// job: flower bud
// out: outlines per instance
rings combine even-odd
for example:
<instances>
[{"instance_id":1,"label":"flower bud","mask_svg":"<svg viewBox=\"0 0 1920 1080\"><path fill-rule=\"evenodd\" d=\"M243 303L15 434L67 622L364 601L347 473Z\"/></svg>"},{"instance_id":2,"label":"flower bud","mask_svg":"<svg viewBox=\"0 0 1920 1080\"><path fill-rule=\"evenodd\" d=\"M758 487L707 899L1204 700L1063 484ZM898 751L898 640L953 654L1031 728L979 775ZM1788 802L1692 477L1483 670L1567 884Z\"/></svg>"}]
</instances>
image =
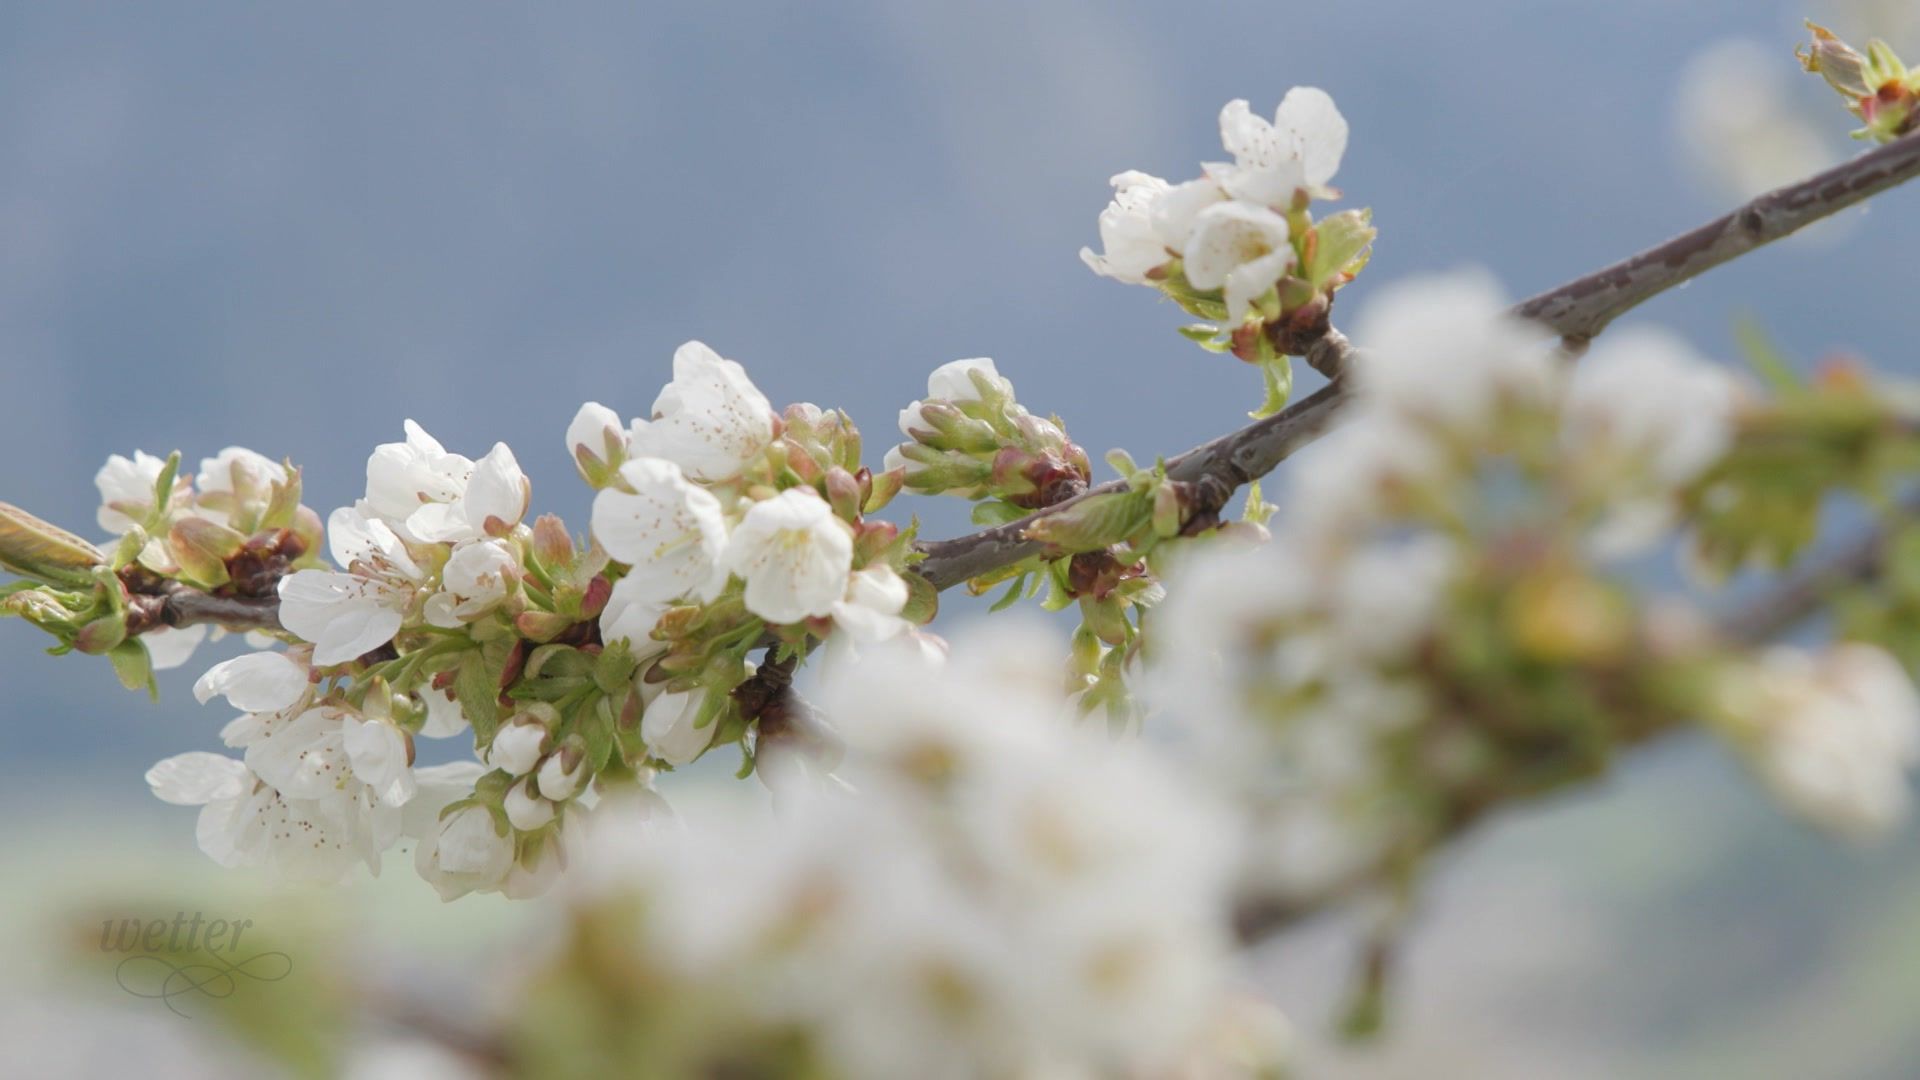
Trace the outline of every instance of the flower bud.
<instances>
[{"instance_id":1,"label":"flower bud","mask_svg":"<svg viewBox=\"0 0 1920 1080\"><path fill-rule=\"evenodd\" d=\"M488 763L513 775L522 776L533 771L546 749L549 733L546 727L524 713L499 730L487 752Z\"/></svg>"},{"instance_id":2,"label":"flower bud","mask_svg":"<svg viewBox=\"0 0 1920 1080\"><path fill-rule=\"evenodd\" d=\"M835 466L825 473L825 493L837 516L846 521L854 521L859 518L861 510L860 486L855 477L845 469Z\"/></svg>"},{"instance_id":3,"label":"flower bud","mask_svg":"<svg viewBox=\"0 0 1920 1080\"><path fill-rule=\"evenodd\" d=\"M903 464L897 467L888 467L885 471L871 475L869 490L862 507L863 512L869 514L877 512L890 503L903 487L906 479L906 468Z\"/></svg>"},{"instance_id":4,"label":"flower bud","mask_svg":"<svg viewBox=\"0 0 1920 1080\"><path fill-rule=\"evenodd\" d=\"M187 516L174 523L168 534L169 546L185 577L197 584L211 588L226 584L230 579L226 562L240 552L247 538L234 530L205 518Z\"/></svg>"},{"instance_id":5,"label":"flower bud","mask_svg":"<svg viewBox=\"0 0 1920 1080\"><path fill-rule=\"evenodd\" d=\"M595 489L606 487L629 455L628 436L616 412L596 402L589 402L582 405L568 429L567 438L570 453L582 478Z\"/></svg>"},{"instance_id":6,"label":"flower bud","mask_svg":"<svg viewBox=\"0 0 1920 1080\"><path fill-rule=\"evenodd\" d=\"M555 814L554 804L549 800L531 792L529 780L523 779L508 789L502 805L510 822L515 829L525 832L541 828L553 821Z\"/></svg>"},{"instance_id":7,"label":"flower bud","mask_svg":"<svg viewBox=\"0 0 1920 1080\"><path fill-rule=\"evenodd\" d=\"M571 738L557 752L547 757L538 767L536 781L539 792L544 798L558 802L572 797L585 778L585 747L581 741Z\"/></svg>"}]
</instances>

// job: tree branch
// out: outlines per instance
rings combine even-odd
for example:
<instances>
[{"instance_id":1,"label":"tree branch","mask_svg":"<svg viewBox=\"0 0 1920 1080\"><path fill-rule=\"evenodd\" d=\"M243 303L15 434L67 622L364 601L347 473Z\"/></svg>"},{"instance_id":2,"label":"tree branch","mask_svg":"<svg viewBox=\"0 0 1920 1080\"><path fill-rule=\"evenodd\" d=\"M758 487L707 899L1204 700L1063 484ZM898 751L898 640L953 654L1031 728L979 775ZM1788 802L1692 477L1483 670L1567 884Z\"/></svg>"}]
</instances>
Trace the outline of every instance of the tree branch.
<instances>
[{"instance_id":1,"label":"tree branch","mask_svg":"<svg viewBox=\"0 0 1920 1080\"><path fill-rule=\"evenodd\" d=\"M237 631L263 630L276 631L282 629L278 616L279 601L277 595L258 597L227 597L210 594L170 582L155 594L136 593L130 596L128 603L128 634L138 634L161 628L178 628L199 625L214 625Z\"/></svg>"},{"instance_id":2,"label":"tree branch","mask_svg":"<svg viewBox=\"0 0 1920 1080\"><path fill-rule=\"evenodd\" d=\"M1801 182L1761 196L1714 221L1632 257L1531 298L1514 308L1514 314L1539 322L1575 345L1584 344L1626 311L1709 270L1920 175L1920 134L1910 135ZM1336 330L1311 346L1306 361L1333 381L1277 414L1195 448L1169 462L1169 473L1176 480L1225 484L1230 491L1266 474L1301 446L1322 434L1350 393L1344 373L1353 348ZM1024 538L1027 527L1092 495L1121 489L1117 480L1091 489L1082 495L1019 520L954 539L921 544L927 558L917 569L941 590L1041 553L1042 545Z\"/></svg>"}]
</instances>

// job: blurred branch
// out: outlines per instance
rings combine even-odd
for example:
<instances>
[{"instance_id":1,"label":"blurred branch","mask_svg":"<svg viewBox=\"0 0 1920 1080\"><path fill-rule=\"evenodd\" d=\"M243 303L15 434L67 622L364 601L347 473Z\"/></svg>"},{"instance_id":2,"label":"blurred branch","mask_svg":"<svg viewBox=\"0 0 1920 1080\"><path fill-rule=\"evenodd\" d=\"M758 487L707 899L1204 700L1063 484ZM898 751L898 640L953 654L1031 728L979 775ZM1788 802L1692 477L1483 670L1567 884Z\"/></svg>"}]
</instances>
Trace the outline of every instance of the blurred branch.
<instances>
[{"instance_id":1,"label":"blurred branch","mask_svg":"<svg viewBox=\"0 0 1920 1080\"><path fill-rule=\"evenodd\" d=\"M1514 314L1545 324L1577 349L1603 330L1611 321L1640 304L1703 273L1920 175L1920 134L1901 139L1796 184L1765 194L1709 223L1630 258L1533 297L1514 308ZM1177 480L1225 485L1228 492L1266 474L1303 445L1322 434L1350 393L1344 373L1354 348L1337 330L1331 330L1307 350L1306 362L1331 380L1327 386L1276 414L1189 451L1169 461L1169 474ZM1124 485L1116 480L1014 522L961 537L920 545L927 557L917 569L940 590L1042 553L1044 546L1025 537L1026 530L1037 521L1092 495L1119 490Z\"/></svg>"},{"instance_id":2,"label":"blurred branch","mask_svg":"<svg viewBox=\"0 0 1920 1080\"><path fill-rule=\"evenodd\" d=\"M1736 606L1713 620L1714 632L1723 639L1747 647L1760 646L1785 634L1820 612L1836 590L1875 579L1885 568L1888 532L1885 526L1870 529L1745 604ZM1249 896L1234 911L1234 927L1242 943L1253 944L1284 931L1298 923L1371 892L1380 885L1384 870L1370 865L1308 896ZM1504 803L1487 803L1464 810L1445 823L1433 844L1437 848L1454 840ZM1683 728L1657 727L1636 734L1622 746L1638 745ZM1909 502L1908 511L1920 510L1920 503Z\"/></svg>"}]
</instances>

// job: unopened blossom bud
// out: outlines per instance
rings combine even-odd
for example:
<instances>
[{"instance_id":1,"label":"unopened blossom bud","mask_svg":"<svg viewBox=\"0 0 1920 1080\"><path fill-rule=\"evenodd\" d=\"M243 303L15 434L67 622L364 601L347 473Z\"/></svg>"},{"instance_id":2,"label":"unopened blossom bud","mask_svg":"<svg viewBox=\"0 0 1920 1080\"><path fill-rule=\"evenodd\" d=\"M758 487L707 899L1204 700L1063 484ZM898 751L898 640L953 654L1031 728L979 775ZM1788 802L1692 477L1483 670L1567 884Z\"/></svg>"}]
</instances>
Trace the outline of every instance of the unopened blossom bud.
<instances>
[{"instance_id":1,"label":"unopened blossom bud","mask_svg":"<svg viewBox=\"0 0 1920 1080\"><path fill-rule=\"evenodd\" d=\"M533 793L529 781L524 778L508 790L503 802L505 813L515 829L525 832L541 828L553 821L555 814L554 804L549 800Z\"/></svg>"},{"instance_id":2,"label":"unopened blossom bud","mask_svg":"<svg viewBox=\"0 0 1920 1080\"><path fill-rule=\"evenodd\" d=\"M1013 384L998 373L993 361L987 357L952 361L938 368L929 376L928 399L958 402L976 402L1012 401L1015 396Z\"/></svg>"},{"instance_id":3,"label":"unopened blossom bud","mask_svg":"<svg viewBox=\"0 0 1920 1080\"><path fill-rule=\"evenodd\" d=\"M489 764L518 776L532 772L546 750L549 734L545 726L523 713L513 721L500 729L488 750L487 757Z\"/></svg>"},{"instance_id":4,"label":"unopened blossom bud","mask_svg":"<svg viewBox=\"0 0 1920 1080\"><path fill-rule=\"evenodd\" d=\"M904 463L897 467L889 466L883 472L871 474L869 488L862 510L867 514L876 513L890 503L903 487L906 479L906 468ZM895 452L889 451L889 458Z\"/></svg>"},{"instance_id":5,"label":"unopened blossom bud","mask_svg":"<svg viewBox=\"0 0 1920 1080\"><path fill-rule=\"evenodd\" d=\"M568 428L566 437L570 453L582 478L595 489L606 487L628 456L628 435L618 415L612 410L596 402L589 402L582 405Z\"/></svg>"},{"instance_id":6,"label":"unopened blossom bud","mask_svg":"<svg viewBox=\"0 0 1920 1080\"><path fill-rule=\"evenodd\" d=\"M226 584L230 579L226 563L240 552L247 538L230 528L203 517L186 517L175 522L168 534L169 545L185 576L197 584L210 587Z\"/></svg>"},{"instance_id":7,"label":"unopened blossom bud","mask_svg":"<svg viewBox=\"0 0 1920 1080\"><path fill-rule=\"evenodd\" d=\"M835 466L825 473L825 488L827 497L836 515L843 520L854 521L860 517L862 500L859 483L854 476L846 470Z\"/></svg>"},{"instance_id":8,"label":"unopened blossom bud","mask_svg":"<svg viewBox=\"0 0 1920 1080\"><path fill-rule=\"evenodd\" d=\"M532 527L532 545L534 553L541 565L550 568L564 567L570 565L574 557L574 545L563 520L556 515L546 514L536 519Z\"/></svg>"},{"instance_id":9,"label":"unopened blossom bud","mask_svg":"<svg viewBox=\"0 0 1920 1080\"><path fill-rule=\"evenodd\" d=\"M570 798L579 788L586 775L584 766L586 753L584 742L572 736L553 754L548 756L538 767L536 781L541 797L558 802Z\"/></svg>"},{"instance_id":10,"label":"unopened blossom bud","mask_svg":"<svg viewBox=\"0 0 1920 1080\"><path fill-rule=\"evenodd\" d=\"M100 655L110 652L127 639L127 623L123 613L114 613L103 616L84 625L75 637L73 644L78 651L91 655Z\"/></svg>"},{"instance_id":11,"label":"unopened blossom bud","mask_svg":"<svg viewBox=\"0 0 1920 1080\"><path fill-rule=\"evenodd\" d=\"M90 543L10 504L0 502L0 568L17 575L52 584L79 587L89 585L93 579L93 569L106 563L106 556Z\"/></svg>"}]
</instances>

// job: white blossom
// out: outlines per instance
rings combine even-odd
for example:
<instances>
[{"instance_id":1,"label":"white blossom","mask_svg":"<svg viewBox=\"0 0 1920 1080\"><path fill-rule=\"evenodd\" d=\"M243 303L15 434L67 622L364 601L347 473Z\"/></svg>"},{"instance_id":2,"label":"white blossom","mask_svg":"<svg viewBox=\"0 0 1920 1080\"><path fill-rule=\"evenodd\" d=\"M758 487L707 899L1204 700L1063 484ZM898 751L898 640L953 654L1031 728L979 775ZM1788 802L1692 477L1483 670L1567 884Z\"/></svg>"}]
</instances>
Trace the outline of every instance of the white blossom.
<instances>
[{"instance_id":1,"label":"white blossom","mask_svg":"<svg viewBox=\"0 0 1920 1080\"><path fill-rule=\"evenodd\" d=\"M203 806L197 832L201 848L223 866L266 866L297 880L335 882L357 862L378 874L382 854L399 837L403 805L413 793L413 777L407 765L404 738L389 724L331 707L243 715L221 733L229 745L244 748L244 761L203 753L183 754L159 763L148 774L148 783L165 802Z\"/></svg>"},{"instance_id":2,"label":"white blossom","mask_svg":"<svg viewBox=\"0 0 1920 1080\"><path fill-rule=\"evenodd\" d=\"M665 644L651 639L651 634L673 601L651 598L655 589L647 578L629 575L615 582L599 620L602 639L607 642L627 641L635 656L644 658L665 650Z\"/></svg>"},{"instance_id":3,"label":"white blossom","mask_svg":"<svg viewBox=\"0 0 1920 1080\"><path fill-rule=\"evenodd\" d=\"M166 463L165 459L137 450L132 459L116 454L111 456L94 477L101 501L96 517L100 528L110 533L121 534L141 523L153 506L156 486ZM188 477L178 476L169 500L188 498L192 493Z\"/></svg>"},{"instance_id":4,"label":"white blossom","mask_svg":"<svg viewBox=\"0 0 1920 1080\"><path fill-rule=\"evenodd\" d=\"M554 753L540 763L536 775L537 786L542 796L555 801L563 801L569 798L578 790L586 772L584 758L577 758L570 770L567 766L565 753Z\"/></svg>"},{"instance_id":5,"label":"white blossom","mask_svg":"<svg viewBox=\"0 0 1920 1080\"><path fill-rule=\"evenodd\" d=\"M1171 250L1185 255L1199 214L1230 198L1217 182L1208 176L1171 186L1155 200L1150 213L1151 225L1161 243Z\"/></svg>"},{"instance_id":6,"label":"white blossom","mask_svg":"<svg viewBox=\"0 0 1920 1080\"><path fill-rule=\"evenodd\" d=\"M450 901L471 892L497 890L503 885L514 865L514 846L511 834L497 824L491 812L483 806L471 805L458 810L435 823L420 839L415 850L415 867L420 876L432 886L444 901Z\"/></svg>"},{"instance_id":7,"label":"white blossom","mask_svg":"<svg viewBox=\"0 0 1920 1080\"><path fill-rule=\"evenodd\" d=\"M1199 289L1224 289L1229 318L1237 322L1245 317L1253 304L1293 268L1295 255L1288 242L1289 230L1286 219L1268 208L1241 202L1225 202L1208 207L1197 215L1186 247L1185 276Z\"/></svg>"},{"instance_id":8,"label":"white blossom","mask_svg":"<svg viewBox=\"0 0 1920 1080\"><path fill-rule=\"evenodd\" d=\"M1154 204L1170 189L1166 181L1142 172L1128 171L1113 177L1110 181L1115 193L1110 204L1098 217L1103 252L1097 255L1088 247L1080 252L1083 262L1097 273L1126 283L1150 284L1149 273L1169 262L1171 255L1154 227L1152 215Z\"/></svg>"},{"instance_id":9,"label":"white blossom","mask_svg":"<svg viewBox=\"0 0 1920 1080\"><path fill-rule=\"evenodd\" d=\"M630 441L636 455L664 458L679 466L689 478L706 483L725 481L737 477L745 466L758 458L772 441L774 415L770 404L736 361L724 359L703 343L692 340L676 350L673 361L674 377L654 401L652 419L635 421Z\"/></svg>"},{"instance_id":10,"label":"white blossom","mask_svg":"<svg viewBox=\"0 0 1920 1080\"><path fill-rule=\"evenodd\" d=\"M363 793L382 808L403 806L415 791L404 738L390 723L331 705L311 708L292 714L279 714L266 721L261 735L245 743L247 766L290 799L341 799L358 802ZM398 817L392 819L389 839L398 832Z\"/></svg>"},{"instance_id":11,"label":"white blossom","mask_svg":"<svg viewBox=\"0 0 1920 1080\"><path fill-rule=\"evenodd\" d=\"M641 735L650 755L670 765L680 766L694 761L707 749L718 727L717 719L710 716L704 726L695 726L706 700L705 690L663 693L647 705L642 715Z\"/></svg>"},{"instance_id":12,"label":"white blossom","mask_svg":"<svg viewBox=\"0 0 1920 1080\"><path fill-rule=\"evenodd\" d=\"M1599 458L1615 464L1624 458L1648 469L1656 482L1673 488L1697 477L1726 452L1733 440L1733 416L1738 397L1737 385L1729 373L1698 356L1680 338L1652 328L1637 327L1610 331L1572 371L1563 408L1563 435L1570 459L1589 462Z\"/></svg>"},{"instance_id":13,"label":"white blossom","mask_svg":"<svg viewBox=\"0 0 1920 1080\"><path fill-rule=\"evenodd\" d=\"M426 504L407 518L407 528L416 538L438 542L457 542L504 535L521 522L530 502L530 483L520 468L510 448L505 443L496 443L489 453L473 466L468 480L450 501Z\"/></svg>"},{"instance_id":14,"label":"white blossom","mask_svg":"<svg viewBox=\"0 0 1920 1080\"><path fill-rule=\"evenodd\" d=\"M1767 650L1751 668L1737 667L1722 681L1721 706L1750 750L1760 774L1785 802L1817 824L1847 836L1866 838L1885 833L1905 815L1911 799L1907 772L1920 762L1920 697L1897 660L1875 646L1850 643L1835 646L1818 655L1784 646Z\"/></svg>"},{"instance_id":15,"label":"white blossom","mask_svg":"<svg viewBox=\"0 0 1920 1080\"><path fill-rule=\"evenodd\" d=\"M209 636L209 627L202 625L186 627L159 627L145 632L140 636L147 649L152 667L156 670L168 670L182 666L189 660L196 649Z\"/></svg>"},{"instance_id":16,"label":"white blossom","mask_svg":"<svg viewBox=\"0 0 1920 1080\"><path fill-rule=\"evenodd\" d=\"M1045 1066L1166 1068L1205 1029L1227 979L1223 911L1236 832L1232 819L1149 750L1072 726L1057 686L1061 648L1018 633L952 670L928 666L889 650L829 675L827 711L855 717L847 750L858 796L792 797L772 820L725 813L665 828L657 820L594 832L586 863L624 862L643 899L645 945L668 970L703 982L764 1023L800 1026L818 1042L835 1072L853 1077L1046 1075Z\"/></svg>"},{"instance_id":17,"label":"white blossom","mask_svg":"<svg viewBox=\"0 0 1920 1080\"><path fill-rule=\"evenodd\" d=\"M364 516L358 508L337 509L328 521L328 535L335 560L348 567L348 571L299 570L280 581L280 620L287 630L314 645L313 664L322 667L347 662L392 640L405 621L406 614L425 576L397 534L384 521Z\"/></svg>"},{"instance_id":18,"label":"white blossom","mask_svg":"<svg viewBox=\"0 0 1920 1080\"><path fill-rule=\"evenodd\" d=\"M440 590L428 598L422 610L426 620L437 627L454 628L480 617L503 602L516 585L521 573L519 558L513 546L501 539L468 540L455 548L442 570Z\"/></svg>"},{"instance_id":19,"label":"white blossom","mask_svg":"<svg viewBox=\"0 0 1920 1080\"><path fill-rule=\"evenodd\" d=\"M1560 372L1544 343L1543 332L1509 316L1505 297L1492 278L1475 270L1402 281L1379 291L1356 320L1355 340L1365 342L1365 350L1357 356L1356 374L1363 401L1453 432L1479 435L1504 401L1536 406L1554 401L1560 387Z\"/></svg>"},{"instance_id":20,"label":"white blossom","mask_svg":"<svg viewBox=\"0 0 1920 1080\"><path fill-rule=\"evenodd\" d=\"M522 779L510 787L503 800L504 810L512 826L519 831L531 831L539 829L553 821L556 813L554 803L548 799L532 792L528 780Z\"/></svg>"},{"instance_id":21,"label":"white blossom","mask_svg":"<svg viewBox=\"0 0 1920 1080\"><path fill-rule=\"evenodd\" d=\"M546 750L549 737L546 727L537 722L510 722L499 729L487 751L487 763L518 777L533 772Z\"/></svg>"},{"instance_id":22,"label":"white blossom","mask_svg":"<svg viewBox=\"0 0 1920 1080\"><path fill-rule=\"evenodd\" d=\"M868 644L889 640L912 628L913 624L900 616L909 598L909 588L905 580L889 566L877 563L852 574L844 597L833 605L830 613L837 629L857 643Z\"/></svg>"},{"instance_id":23,"label":"white blossom","mask_svg":"<svg viewBox=\"0 0 1920 1080\"><path fill-rule=\"evenodd\" d=\"M612 557L629 564L630 570L615 586L621 603L641 605L671 600L691 594L706 602L716 597L727 581L722 558L727 542L726 522L718 500L708 491L689 482L678 465L660 458L644 457L625 463L618 474L630 492L611 487L601 491L594 500L591 519L593 536ZM635 640L643 636L623 627Z\"/></svg>"},{"instance_id":24,"label":"white blossom","mask_svg":"<svg viewBox=\"0 0 1920 1080\"><path fill-rule=\"evenodd\" d=\"M1282 99L1272 123L1252 113L1246 100L1233 100L1219 114L1223 147L1236 159L1232 165L1210 164L1206 171L1234 198L1257 204L1285 209L1299 193L1323 189L1337 172L1348 141L1348 125L1327 93L1314 87L1295 87Z\"/></svg>"},{"instance_id":25,"label":"white blossom","mask_svg":"<svg viewBox=\"0 0 1920 1080\"><path fill-rule=\"evenodd\" d=\"M727 567L746 581L745 603L750 612L776 625L829 615L847 593L852 557L852 530L834 515L832 509L813 489L795 487L753 504L730 538L726 554Z\"/></svg>"},{"instance_id":26,"label":"white blossom","mask_svg":"<svg viewBox=\"0 0 1920 1080\"><path fill-rule=\"evenodd\" d=\"M208 752L191 752L163 760L150 769L145 778L157 797L170 804L202 806L195 834L202 851L220 865L228 868L264 866L291 880L324 883L335 882L361 858L352 821L335 806L316 800L287 798L253 774L240 760Z\"/></svg>"},{"instance_id":27,"label":"white blossom","mask_svg":"<svg viewBox=\"0 0 1920 1080\"><path fill-rule=\"evenodd\" d=\"M213 458L201 460L199 472L194 479L196 515L224 524L231 524L233 512L243 508L264 508L273 487L286 485L290 478L283 465L247 448L229 446Z\"/></svg>"},{"instance_id":28,"label":"white blossom","mask_svg":"<svg viewBox=\"0 0 1920 1080\"><path fill-rule=\"evenodd\" d=\"M255 652L225 661L208 670L194 685L193 691L197 700L204 703L216 695L226 697L230 705L243 712L272 713L291 708L306 695L310 687L308 666L302 659L285 652Z\"/></svg>"},{"instance_id":29,"label":"white blossom","mask_svg":"<svg viewBox=\"0 0 1920 1080\"><path fill-rule=\"evenodd\" d=\"M456 500L464 492L473 472L474 462L463 456L447 452L441 444L410 418L404 422L406 441L379 445L369 458L364 512L415 539L425 539L408 524L415 515L422 515L423 523L442 512L429 509Z\"/></svg>"}]
</instances>

